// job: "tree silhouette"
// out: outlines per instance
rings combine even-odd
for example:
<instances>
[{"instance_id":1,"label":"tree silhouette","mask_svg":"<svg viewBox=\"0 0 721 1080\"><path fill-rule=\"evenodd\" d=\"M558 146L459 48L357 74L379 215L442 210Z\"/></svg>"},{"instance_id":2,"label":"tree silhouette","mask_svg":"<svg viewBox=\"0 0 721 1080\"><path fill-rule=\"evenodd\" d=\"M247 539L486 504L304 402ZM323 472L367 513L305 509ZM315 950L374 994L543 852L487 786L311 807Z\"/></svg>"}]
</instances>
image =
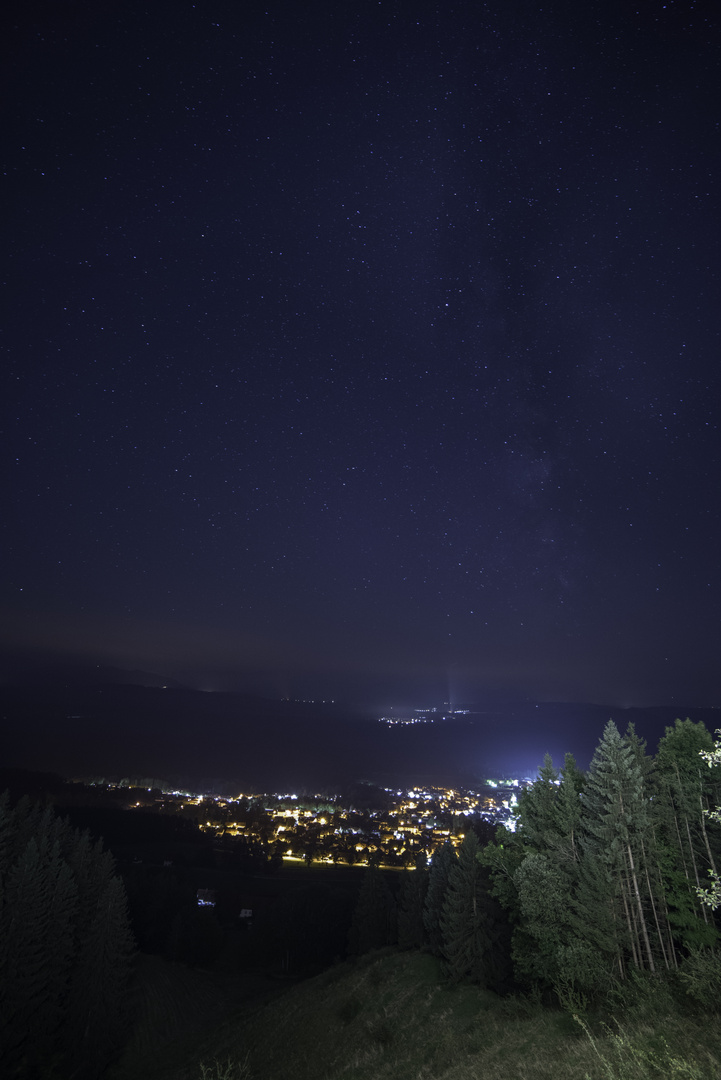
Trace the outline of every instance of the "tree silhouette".
<instances>
[{"instance_id":1,"label":"tree silhouette","mask_svg":"<svg viewBox=\"0 0 721 1080\"><path fill-rule=\"evenodd\" d=\"M423 921L429 950L436 956L441 956L443 951L443 943L441 925L441 917L447 889L450 871L456 860L455 852L450 842L446 841L443 846L435 851L431 859L423 915Z\"/></svg>"},{"instance_id":2,"label":"tree silhouette","mask_svg":"<svg viewBox=\"0 0 721 1080\"><path fill-rule=\"evenodd\" d=\"M447 888L440 919L443 954L443 967L448 977L453 981L467 980L489 986L497 986L505 980L504 949L501 939L502 918L499 907L489 895L485 871L478 858L480 845L474 832L468 831L459 850L457 862L450 868Z\"/></svg>"},{"instance_id":3,"label":"tree silhouette","mask_svg":"<svg viewBox=\"0 0 721 1080\"><path fill-rule=\"evenodd\" d=\"M348 938L349 953L360 955L370 950L392 944L396 941L396 908L395 901L382 871L377 866L371 865L365 872L354 911Z\"/></svg>"},{"instance_id":4,"label":"tree silhouette","mask_svg":"<svg viewBox=\"0 0 721 1080\"><path fill-rule=\"evenodd\" d=\"M55 1070L89 1078L99 1075L123 1034L125 998L133 950L122 883L115 874L112 857L86 835L75 832L50 809L43 810L24 799L12 810L6 797L0 800L0 1066L5 1077L48 1075Z\"/></svg>"},{"instance_id":5,"label":"tree silhouette","mask_svg":"<svg viewBox=\"0 0 721 1080\"><path fill-rule=\"evenodd\" d=\"M405 871L401 882L398 905L398 943L401 948L422 948L426 939L423 918L425 899L428 886L428 868L425 854L421 853L416 859L415 868L411 871Z\"/></svg>"}]
</instances>

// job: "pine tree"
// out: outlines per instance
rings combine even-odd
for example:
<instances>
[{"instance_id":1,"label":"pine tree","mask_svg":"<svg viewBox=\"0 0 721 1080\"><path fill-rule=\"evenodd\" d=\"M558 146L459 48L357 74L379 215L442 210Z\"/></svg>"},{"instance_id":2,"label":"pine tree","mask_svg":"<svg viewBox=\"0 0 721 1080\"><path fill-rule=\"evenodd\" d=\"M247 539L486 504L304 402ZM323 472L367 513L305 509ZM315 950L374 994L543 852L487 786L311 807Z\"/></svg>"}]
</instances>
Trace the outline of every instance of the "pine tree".
<instances>
[{"instance_id":1,"label":"pine tree","mask_svg":"<svg viewBox=\"0 0 721 1080\"><path fill-rule=\"evenodd\" d=\"M554 808L556 829L555 849L559 852L569 871L575 875L577 866L580 860L579 835L582 808L581 795L585 786L585 774L578 768L574 756L567 753L561 773L561 780Z\"/></svg>"},{"instance_id":2,"label":"pine tree","mask_svg":"<svg viewBox=\"0 0 721 1080\"><path fill-rule=\"evenodd\" d=\"M490 897L483 868L478 858L480 848L475 832L469 831L465 836L458 853L458 859L450 868L446 892L440 919L444 972L453 981L468 980L485 985L497 983L500 972L498 941L499 941L497 907Z\"/></svg>"},{"instance_id":3,"label":"pine tree","mask_svg":"<svg viewBox=\"0 0 721 1080\"><path fill-rule=\"evenodd\" d=\"M423 920L424 903L428 887L428 871L426 857L422 852L416 859L415 868L411 871L405 871L401 881L398 904L398 943L401 948L421 948L425 942L425 930Z\"/></svg>"},{"instance_id":4,"label":"pine tree","mask_svg":"<svg viewBox=\"0 0 721 1080\"><path fill-rule=\"evenodd\" d=\"M559 775L549 754L546 754L537 780L522 792L519 802L518 817L521 824L522 838L525 845L536 851L543 851L554 845L556 829L556 813L555 808L557 800Z\"/></svg>"},{"instance_id":5,"label":"pine tree","mask_svg":"<svg viewBox=\"0 0 721 1080\"><path fill-rule=\"evenodd\" d=\"M700 755L710 752L713 744L705 725L687 719L667 728L660 742L654 768L654 826L659 854L660 871L668 899L669 917L675 938L688 949L714 945L719 940L713 916L700 901L698 892L717 865L714 848L718 850L708 826L705 811L721 794L717 777L712 771L704 768Z\"/></svg>"},{"instance_id":6,"label":"pine tree","mask_svg":"<svg viewBox=\"0 0 721 1080\"><path fill-rule=\"evenodd\" d=\"M572 894L578 883L581 856L579 838L581 807L579 795L585 779L571 755L567 755L560 774L547 754L537 781L521 795L516 832L502 834L502 843L488 846L480 858L490 868L493 892L500 900L514 926L512 951L516 976L523 982L539 982L547 986L557 986L561 971L566 972L569 966L581 967L576 958L581 950L573 927Z\"/></svg>"},{"instance_id":7,"label":"pine tree","mask_svg":"<svg viewBox=\"0 0 721 1080\"><path fill-rule=\"evenodd\" d=\"M46 998L46 987L43 975L44 943L47 935L49 886L43 872L38 844L35 838L31 836L23 853L9 871L3 906L3 934L2 981L0 985L0 1062L16 1069L24 1054L30 1050L30 1039L34 1034L37 1038Z\"/></svg>"},{"instance_id":8,"label":"pine tree","mask_svg":"<svg viewBox=\"0 0 721 1080\"><path fill-rule=\"evenodd\" d=\"M561 867L546 853L531 852L526 855L514 876L521 916L519 927L514 939L513 957L517 975L524 980L539 981L550 986L556 985L559 971L559 951L573 936L569 928L569 900L568 881Z\"/></svg>"},{"instance_id":9,"label":"pine tree","mask_svg":"<svg viewBox=\"0 0 721 1080\"><path fill-rule=\"evenodd\" d=\"M655 780L655 762L646 751L646 742L638 737L631 722L623 740L632 752L634 761L640 769L647 817L647 826L638 838L639 870L650 910L650 915L655 933L655 948L659 954L658 959L669 970L678 966L669 917L668 898L662 872L663 848L659 843L655 826L654 784Z\"/></svg>"},{"instance_id":10,"label":"pine tree","mask_svg":"<svg viewBox=\"0 0 721 1080\"><path fill-rule=\"evenodd\" d=\"M649 846L651 834L648 796L636 748L620 735L614 723L609 721L593 757L582 799L583 806L584 892L580 894L577 909L579 929L588 925L595 915L589 904L597 911L602 909L610 915L613 928L613 946L606 937L604 952L613 952L615 964L620 974L624 974L626 959L629 954L634 967L655 970L660 944L650 920L650 898L643 869L643 850ZM594 879L599 891L594 899L588 893ZM596 875L593 863L602 869L602 876Z\"/></svg>"},{"instance_id":11,"label":"pine tree","mask_svg":"<svg viewBox=\"0 0 721 1080\"><path fill-rule=\"evenodd\" d=\"M128 1014L128 990L134 946L128 923L125 893L120 878L110 873L97 897L93 918L77 958L70 994L71 1022L68 1029L74 1036L75 1055L82 1061L84 1069L92 1073L98 1073L111 1059L123 1036Z\"/></svg>"},{"instance_id":12,"label":"pine tree","mask_svg":"<svg viewBox=\"0 0 721 1080\"><path fill-rule=\"evenodd\" d=\"M9 805L9 792L5 791L0 796L0 895L2 895L3 884L12 861L12 850L15 827L14 822L14 815Z\"/></svg>"},{"instance_id":13,"label":"pine tree","mask_svg":"<svg viewBox=\"0 0 721 1080\"><path fill-rule=\"evenodd\" d=\"M479 854L479 861L487 868L490 892L507 914L508 921L513 925L517 925L521 917L518 892L515 882L515 874L531 849L524 842L521 828L512 833L501 825L496 832L496 840L482 848Z\"/></svg>"},{"instance_id":14,"label":"pine tree","mask_svg":"<svg viewBox=\"0 0 721 1080\"><path fill-rule=\"evenodd\" d=\"M77 890L70 867L62 857L60 844L57 838L50 842L53 834L57 837L57 831L52 827L56 819L51 818L47 823L47 836L41 839L40 851L43 870L47 885L47 916L46 935L43 943L44 959L43 974L46 991L46 999L43 1011L43 1027L47 1035L46 1048L48 1054L54 1053L58 1045L58 1034L65 1020L70 973L74 957L73 925L77 910ZM31 1036L37 1047L40 1041L36 1036Z\"/></svg>"},{"instance_id":15,"label":"pine tree","mask_svg":"<svg viewBox=\"0 0 721 1080\"><path fill-rule=\"evenodd\" d=\"M348 940L350 954L360 955L372 949L380 948L395 943L397 931L397 918L395 902L383 872L376 866L371 865L365 871L352 919Z\"/></svg>"},{"instance_id":16,"label":"pine tree","mask_svg":"<svg viewBox=\"0 0 721 1080\"><path fill-rule=\"evenodd\" d=\"M699 899L703 905L713 911L721 906L721 876L714 866L708 871L712 881L710 888L700 888L696 890ZM711 750L700 750L700 756L711 770L721 766L721 729L716 730L717 739ZM713 805L704 808L703 813L714 826L721 826L721 806L716 799Z\"/></svg>"},{"instance_id":17,"label":"pine tree","mask_svg":"<svg viewBox=\"0 0 721 1080\"><path fill-rule=\"evenodd\" d=\"M119 1037L123 1015L123 993L127 984L132 946L122 884L115 874L111 857L56 817L51 809L42 810L23 800L11 811L5 799L0 804L0 1067L6 1075L48 1075L59 1068L66 1073L96 1075Z\"/></svg>"},{"instance_id":18,"label":"pine tree","mask_svg":"<svg viewBox=\"0 0 721 1080\"><path fill-rule=\"evenodd\" d=\"M442 956L443 941L442 940L441 917L447 889L450 871L456 861L456 854L451 843L447 840L443 846L435 851L430 862L427 888L423 912L423 921L428 949L433 955Z\"/></svg>"}]
</instances>

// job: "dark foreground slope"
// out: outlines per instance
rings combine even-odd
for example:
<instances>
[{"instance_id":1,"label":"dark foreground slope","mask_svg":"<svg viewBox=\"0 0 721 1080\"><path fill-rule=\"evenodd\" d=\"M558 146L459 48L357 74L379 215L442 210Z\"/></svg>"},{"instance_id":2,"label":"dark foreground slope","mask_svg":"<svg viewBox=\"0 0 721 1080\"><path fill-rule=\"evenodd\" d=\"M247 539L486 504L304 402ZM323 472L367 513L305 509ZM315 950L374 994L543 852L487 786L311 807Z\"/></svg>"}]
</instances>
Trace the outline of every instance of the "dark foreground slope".
<instances>
[{"instance_id":1,"label":"dark foreground slope","mask_svg":"<svg viewBox=\"0 0 721 1080\"><path fill-rule=\"evenodd\" d=\"M120 1058L109 1071L107 1080L150 1080L154 1078L196 1077L202 1075L198 1063L199 1048L215 1041L218 1027L229 1021L233 1030L243 1030L245 1012L252 1013L284 990L283 985L262 975L228 973L198 969L150 955L140 953L137 957L134 985L134 1022L129 1039Z\"/></svg>"},{"instance_id":2,"label":"dark foreground slope","mask_svg":"<svg viewBox=\"0 0 721 1080\"><path fill-rule=\"evenodd\" d=\"M721 1074L721 1035L717 1017L701 1015L680 992L674 997L659 983L640 984L616 1009L621 1028L611 1015L582 1024L565 1013L524 998L501 998L468 985L449 986L441 977L437 964L429 955L389 952L369 954L358 962L340 965L269 1000L247 998L224 1016L216 1012L217 1026L204 1034L176 1028L176 1037L153 1047L153 1016L163 1009L172 1011L172 986L166 981L164 996L146 1001L136 1041L112 1080L292 1080L548 1080L648 1080L659 1077L692 1080L717 1080ZM187 996L178 1016L192 1004L193 992L187 981L180 992ZM201 1006L202 987L197 985L196 1011Z\"/></svg>"}]
</instances>

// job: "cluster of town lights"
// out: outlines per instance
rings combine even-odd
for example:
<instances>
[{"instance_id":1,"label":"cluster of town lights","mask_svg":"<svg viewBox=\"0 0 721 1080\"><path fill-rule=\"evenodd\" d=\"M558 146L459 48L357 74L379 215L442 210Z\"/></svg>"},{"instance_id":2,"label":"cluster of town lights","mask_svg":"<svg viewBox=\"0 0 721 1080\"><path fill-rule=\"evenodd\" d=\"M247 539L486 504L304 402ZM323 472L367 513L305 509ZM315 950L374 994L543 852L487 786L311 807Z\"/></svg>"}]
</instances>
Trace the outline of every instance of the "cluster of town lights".
<instances>
[{"instance_id":1,"label":"cluster of town lights","mask_svg":"<svg viewBox=\"0 0 721 1080\"><path fill-rule=\"evenodd\" d=\"M178 791L154 791L152 805L162 813L192 813L201 829L221 841L225 838L261 843L285 860L363 865L373 860L395 867L411 865L421 852L429 856L446 841L459 846L468 827L465 819L472 816L514 830L518 790L531 781L488 780L482 792L440 787L415 787L407 790L384 789L387 806L382 810L343 806L338 798L323 796L299 796L295 793L275 794L240 794L235 798L197 795ZM148 801L139 800L134 806L150 808Z\"/></svg>"}]
</instances>

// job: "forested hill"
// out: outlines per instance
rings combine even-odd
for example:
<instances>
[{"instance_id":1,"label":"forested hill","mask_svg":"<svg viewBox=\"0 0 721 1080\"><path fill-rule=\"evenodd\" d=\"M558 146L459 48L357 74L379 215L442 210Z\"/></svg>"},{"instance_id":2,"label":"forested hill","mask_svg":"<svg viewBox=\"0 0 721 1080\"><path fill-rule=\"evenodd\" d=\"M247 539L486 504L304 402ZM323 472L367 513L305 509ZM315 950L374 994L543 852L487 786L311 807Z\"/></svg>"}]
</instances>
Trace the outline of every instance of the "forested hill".
<instances>
[{"instance_id":1,"label":"forested hill","mask_svg":"<svg viewBox=\"0 0 721 1080\"><path fill-rule=\"evenodd\" d=\"M514 832L499 826L492 839L465 815L434 853L420 852L411 871L383 870L373 859L365 869L256 860L245 866L243 847L199 852L200 861L119 862L124 882L103 847L46 806L0 798L0 1072L14 1077L96 1080L111 1061L114 1080L274 1080L279 1077L369 1080L545 1078L718 1080L721 1073L721 878L721 739L714 743L704 725L686 719L669 728L652 756L633 730L623 733L609 720L585 771L568 754L559 770L546 758L538 781L521 792ZM272 988L325 969L271 1002ZM146 955L133 964L131 929Z\"/></svg>"},{"instance_id":2,"label":"forested hill","mask_svg":"<svg viewBox=\"0 0 721 1080\"><path fill-rule=\"evenodd\" d=\"M365 869L348 936L351 963L335 967L258 1010L242 1013L195 1045L186 1076L261 1080L352 1077L356 1080L458 1080L524 1077L528 1080L653 1080L663 1077L715 1080L721 1075L721 970L718 875L708 873L721 864L721 741L714 745L703 725L684 720L667 732L653 758L632 730L622 736L611 721L605 726L587 773L568 754L560 771L547 759L538 782L521 794L516 832L499 829L495 841L483 846L470 826L458 848L449 842L393 882L375 866ZM163 1068L147 1080L170 1080Z\"/></svg>"},{"instance_id":3,"label":"forested hill","mask_svg":"<svg viewBox=\"0 0 721 1080\"><path fill-rule=\"evenodd\" d=\"M135 946L127 917L125 891L113 859L100 842L56 816L51 806L43 807L23 797L12 807L7 792L0 794L0 1070L3 1076L18 1078L65 1077L75 1076L95 1080L116 1056L125 1039L131 1012L128 992Z\"/></svg>"}]
</instances>

